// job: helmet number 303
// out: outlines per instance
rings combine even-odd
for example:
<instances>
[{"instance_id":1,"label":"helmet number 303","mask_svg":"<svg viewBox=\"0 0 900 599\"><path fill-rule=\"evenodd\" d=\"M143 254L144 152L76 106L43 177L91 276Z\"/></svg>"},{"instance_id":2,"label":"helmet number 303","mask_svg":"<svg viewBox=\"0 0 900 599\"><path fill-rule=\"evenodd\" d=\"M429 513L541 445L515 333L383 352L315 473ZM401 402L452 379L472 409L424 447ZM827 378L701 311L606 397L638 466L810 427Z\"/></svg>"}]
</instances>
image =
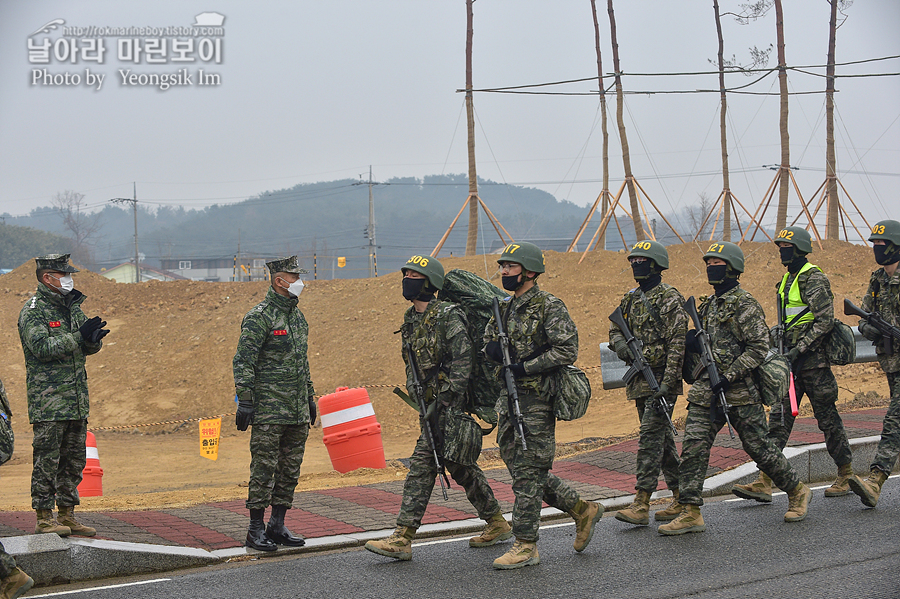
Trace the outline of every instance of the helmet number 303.
<instances>
[{"instance_id":1,"label":"helmet number 303","mask_svg":"<svg viewBox=\"0 0 900 599\"><path fill-rule=\"evenodd\" d=\"M885 233L885 225L881 224L876 224L872 229L872 234L877 234L881 235Z\"/></svg>"}]
</instances>

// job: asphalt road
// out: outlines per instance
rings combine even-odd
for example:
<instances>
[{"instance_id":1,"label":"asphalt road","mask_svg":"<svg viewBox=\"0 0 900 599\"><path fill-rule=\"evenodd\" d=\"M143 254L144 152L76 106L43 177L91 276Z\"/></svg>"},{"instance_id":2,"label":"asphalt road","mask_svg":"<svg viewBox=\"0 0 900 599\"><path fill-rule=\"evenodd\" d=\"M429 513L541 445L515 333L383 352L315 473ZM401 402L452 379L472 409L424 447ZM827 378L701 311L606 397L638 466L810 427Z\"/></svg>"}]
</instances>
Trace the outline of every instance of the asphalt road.
<instances>
[{"instance_id":1,"label":"asphalt road","mask_svg":"<svg viewBox=\"0 0 900 599\"><path fill-rule=\"evenodd\" d=\"M693 598L704 599L789 597L793 599L850 598L883 599L900 597L900 478L887 480L877 509L866 509L855 495L824 499L822 487L815 490L808 518L801 523L783 523L788 498L782 493L769 505L743 500L708 501L702 510L708 531L670 538L657 534L655 521L648 527L630 527L608 515L598 524L591 544L581 555L573 551L574 526L566 522L543 527L539 547L542 564L513 571L492 570L491 561L508 550L508 543L485 549L469 549L465 538L432 540L414 544L411 562L398 562L358 549L329 553L258 560L156 576L32 590L27 596L88 596L93 599L154 598L240 599L275 598L486 598Z\"/></svg>"}]
</instances>

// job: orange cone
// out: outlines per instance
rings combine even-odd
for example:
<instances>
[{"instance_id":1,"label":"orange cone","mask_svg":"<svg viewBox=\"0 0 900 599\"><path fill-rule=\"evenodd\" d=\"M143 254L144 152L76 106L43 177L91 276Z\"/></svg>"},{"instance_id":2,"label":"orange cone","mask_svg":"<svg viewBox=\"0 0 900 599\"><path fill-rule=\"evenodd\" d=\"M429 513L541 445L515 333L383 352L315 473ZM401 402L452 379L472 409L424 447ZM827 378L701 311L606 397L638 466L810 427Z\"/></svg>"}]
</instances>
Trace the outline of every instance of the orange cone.
<instances>
[{"instance_id":1,"label":"orange cone","mask_svg":"<svg viewBox=\"0 0 900 599\"><path fill-rule=\"evenodd\" d=\"M102 482L103 470L100 466L99 459L99 454L94 434L89 431L86 434L86 465L83 471L83 480L78 486L78 490L79 496L87 497L92 496L102 496Z\"/></svg>"}]
</instances>

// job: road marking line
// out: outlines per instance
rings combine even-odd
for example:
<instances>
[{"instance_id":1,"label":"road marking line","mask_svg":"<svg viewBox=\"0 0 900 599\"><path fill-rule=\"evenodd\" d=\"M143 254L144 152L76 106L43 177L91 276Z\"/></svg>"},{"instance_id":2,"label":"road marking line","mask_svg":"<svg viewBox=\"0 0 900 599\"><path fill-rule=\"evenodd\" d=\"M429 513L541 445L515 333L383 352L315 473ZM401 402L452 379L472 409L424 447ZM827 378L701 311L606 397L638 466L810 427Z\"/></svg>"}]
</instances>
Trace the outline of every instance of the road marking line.
<instances>
[{"instance_id":1,"label":"road marking line","mask_svg":"<svg viewBox=\"0 0 900 599\"><path fill-rule=\"evenodd\" d=\"M169 578L163 578L161 579L156 579L131 583L127 583L111 585L74 590L38 595L29 595L30 598L36 599L42 597L50 597L73 594L89 592L100 590L119 588L157 583L172 580Z\"/></svg>"}]
</instances>

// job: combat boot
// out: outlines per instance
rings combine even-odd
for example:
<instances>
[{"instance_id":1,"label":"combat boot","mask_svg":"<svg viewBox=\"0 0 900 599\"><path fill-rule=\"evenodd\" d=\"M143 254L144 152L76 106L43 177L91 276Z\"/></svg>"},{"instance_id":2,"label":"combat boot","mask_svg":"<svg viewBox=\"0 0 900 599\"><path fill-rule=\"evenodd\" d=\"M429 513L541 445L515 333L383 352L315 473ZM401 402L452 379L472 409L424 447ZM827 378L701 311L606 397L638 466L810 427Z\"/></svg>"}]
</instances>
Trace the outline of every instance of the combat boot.
<instances>
[{"instance_id":1,"label":"combat boot","mask_svg":"<svg viewBox=\"0 0 900 599\"><path fill-rule=\"evenodd\" d=\"M852 464L849 463L839 467L838 472L838 476L831 486L824 491L824 497L835 497L848 495L851 491L849 485L849 478L853 476Z\"/></svg>"},{"instance_id":2,"label":"combat boot","mask_svg":"<svg viewBox=\"0 0 900 599\"><path fill-rule=\"evenodd\" d=\"M509 551L493 561L493 568L503 570L520 568L532 565L536 565L540 563L539 553L535 542L529 542L516 539Z\"/></svg>"},{"instance_id":3,"label":"combat boot","mask_svg":"<svg viewBox=\"0 0 900 599\"><path fill-rule=\"evenodd\" d=\"M887 474L876 468L873 467L869 475L865 480L855 476L849 477L849 485L851 490L860 497L863 504L869 507L875 507L878 501L883 484L887 478Z\"/></svg>"},{"instance_id":4,"label":"combat boot","mask_svg":"<svg viewBox=\"0 0 900 599\"><path fill-rule=\"evenodd\" d=\"M294 547L301 547L306 544L303 536L294 534L284 525L284 520L288 507L281 505L273 505L271 511L270 519L266 528L266 536L276 544Z\"/></svg>"},{"instance_id":5,"label":"combat boot","mask_svg":"<svg viewBox=\"0 0 900 599\"><path fill-rule=\"evenodd\" d=\"M512 536L512 529L508 522L506 521L501 512L498 512L486 520L486 525L479 536L475 537L469 539L469 547L487 547L508 539Z\"/></svg>"},{"instance_id":6,"label":"combat boot","mask_svg":"<svg viewBox=\"0 0 900 599\"><path fill-rule=\"evenodd\" d=\"M246 539L245 545L250 548L262 551L268 552L277 550L277 546L266 534L266 529L264 521L265 508L260 509L250 509L250 522Z\"/></svg>"},{"instance_id":7,"label":"combat boot","mask_svg":"<svg viewBox=\"0 0 900 599\"><path fill-rule=\"evenodd\" d=\"M69 536L72 532L70 528L62 525L54 518L52 509L48 510L43 510L37 509L36 514L37 522L35 530L35 534L55 533L62 537Z\"/></svg>"},{"instance_id":8,"label":"combat boot","mask_svg":"<svg viewBox=\"0 0 900 599\"><path fill-rule=\"evenodd\" d=\"M649 525L649 505L650 493L645 490L638 490L633 501L628 507L618 511L615 516L617 520L636 525Z\"/></svg>"},{"instance_id":9,"label":"combat boot","mask_svg":"<svg viewBox=\"0 0 900 599\"><path fill-rule=\"evenodd\" d=\"M58 523L69 528L72 535L81 536L96 536L96 529L82 524L75 519L74 512L74 506L65 507L61 506L58 509Z\"/></svg>"},{"instance_id":10,"label":"combat boot","mask_svg":"<svg viewBox=\"0 0 900 599\"><path fill-rule=\"evenodd\" d=\"M670 521L678 517L683 510L684 506L679 503L679 492L678 488L672 488L673 497L672 501L665 509L656 511L655 514L655 520L660 521Z\"/></svg>"},{"instance_id":11,"label":"combat boot","mask_svg":"<svg viewBox=\"0 0 900 599\"><path fill-rule=\"evenodd\" d=\"M412 527L398 526L395 530L392 535L385 539L376 541L369 541L364 545L365 549L378 554L400 560L405 561L411 560L411 542L414 538L417 529Z\"/></svg>"},{"instance_id":12,"label":"combat boot","mask_svg":"<svg viewBox=\"0 0 900 599\"><path fill-rule=\"evenodd\" d=\"M658 527L658 533L665 535L679 535L689 533L695 533L704 532L706 528L701 512L700 507L696 505L685 504L680 515L672 521Z\"/></svg>"},{"instance_id":13,"label":"combat boot","mask_svg":"<svg viewBox=\"0 0 900 599\"><path fill-rule=\"evenodd\" d=\"M603 505L595 502L579 500L574 509L568 513L572 516L575 521L576 529L576 537L574 543L574 549L578 552L583 551L590 542L593 534L596 522L600 520L603 514L605 509ZM537 552L535 548L535 557L537 557Z\"/></svg>"},{"instance_id":14,"label":"combat boot","mask_svg":"<svg viewBox=\"0 0 900 599\"><path fill-rule=\"evenodd\" d=\"M801 481L793 490L788 493L789 503L789 507L784 517L785 522L798 522L803 520L807 516L808 508L812 495L810 488Z\"/></svg>"},{"instance_id":15,"label":"combat boot","mask_svg":"<svg viewBox=\"0 0 900 599\"><path fill-rule=\"evenodd\" d=\"M19 568L15 568L11 574L0 581L0 598L5 599L16 599L34 586L34 580Z\"/></svg>"},{"instance_id":16,"label":"combat boot","mask_svg":"<svg viewBox=\"0 0 900 599\"><path fill-rule=\"evenodd\" d=\"M760 472L757 480L748 485L734 485L732 489L732 493L739 497L747 499L752 499L758 502L768 503L772 503L772 481L770 477L761 471Z\"/></svg>"}]
</instances>

